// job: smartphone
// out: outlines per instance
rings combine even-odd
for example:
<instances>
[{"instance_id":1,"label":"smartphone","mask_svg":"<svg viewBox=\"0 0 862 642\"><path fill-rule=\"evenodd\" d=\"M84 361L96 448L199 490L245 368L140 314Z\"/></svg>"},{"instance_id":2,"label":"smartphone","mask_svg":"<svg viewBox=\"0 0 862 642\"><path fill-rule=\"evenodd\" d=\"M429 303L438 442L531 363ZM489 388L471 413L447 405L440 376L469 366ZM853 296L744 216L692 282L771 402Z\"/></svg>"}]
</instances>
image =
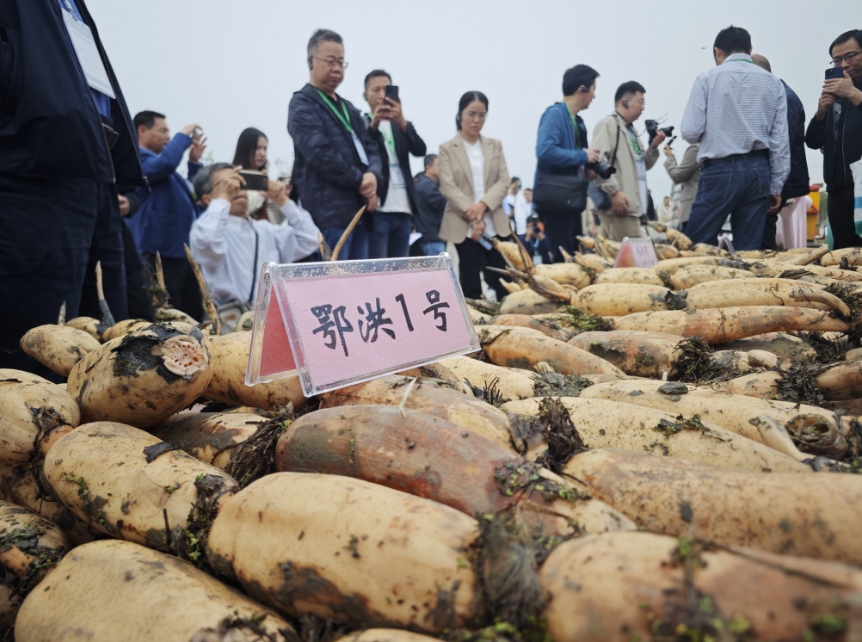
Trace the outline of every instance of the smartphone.
<instances>
[{"instance_id":1,"label":"smartphone","mask_svg":"<svg viewBox=\"0 0 862 642\"><path fill-rule=\"evenodd\" d=\"M844 69L841 67L833 67L827 69L825 73L825 79L844 79Z\"/></svg>"},{"instance_id":2,"label":"smartphone","mask_svg":"<svg viewBox=\"0 0 862 642\"><path fill-rule=\"evenodd\" d=\"M387 85L385 88L385 98L395 103L400 102L399 95L399 87L392 85Z\"/></svg>"},{"instance_id":3,"label":"smartphone","mask_svg":"<svg viewBox=\"0 0 862 642\"><path fill-rule=\"evenodd\" d=\"M199 127L197 127L193 130L192 137L195 142L199 142L203 135L203 130Z\"/></svg>"},{"instance_id":4,"label":"smartphone","mask_svg":"<svg viewBox=\"0 0 862 642\"><path fill-rule=\"evenodd\" d=\"M269 186L269 180L266 174L259 172L248 170L243 170L239 172L245 181L245 185L241 185L241 189L246 190L267 191Z\"/></svg>"}]
</instances>

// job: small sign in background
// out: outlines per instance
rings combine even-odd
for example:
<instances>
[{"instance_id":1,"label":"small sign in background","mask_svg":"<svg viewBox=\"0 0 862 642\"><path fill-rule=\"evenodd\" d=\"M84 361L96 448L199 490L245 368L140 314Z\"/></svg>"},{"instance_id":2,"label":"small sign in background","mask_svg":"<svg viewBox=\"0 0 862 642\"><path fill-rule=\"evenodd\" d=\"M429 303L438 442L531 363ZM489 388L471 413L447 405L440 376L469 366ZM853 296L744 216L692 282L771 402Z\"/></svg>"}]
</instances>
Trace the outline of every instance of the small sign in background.
<instances>
[{"instance_id":1,"label":"small sign in background","mask_svg":"<svg viewBox=\"0 0 862 642\"><path fill-rule=\"evenodd\" d=\"M614 263L613 267L638 267L649 268L653 267L659 262L656 254L654 245L651 239L646 237L634 238L625 237L622 242Z\"/></svg>"}]
</instances>

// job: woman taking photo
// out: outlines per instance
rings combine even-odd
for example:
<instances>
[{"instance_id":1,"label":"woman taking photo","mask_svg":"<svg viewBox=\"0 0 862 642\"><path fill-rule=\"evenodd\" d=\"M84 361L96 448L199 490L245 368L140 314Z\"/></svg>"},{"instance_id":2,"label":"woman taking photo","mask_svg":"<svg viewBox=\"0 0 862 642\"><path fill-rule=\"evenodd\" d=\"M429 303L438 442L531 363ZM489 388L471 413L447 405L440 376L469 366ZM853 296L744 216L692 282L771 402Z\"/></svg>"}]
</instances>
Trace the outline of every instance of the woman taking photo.
<instances>
[{"instance_id":1,"label":"woman taking photo","mask_svg":"<svg viewBox=\"0 0 862 642\"><path fill-rule=\"evenodd\" d=\"M506 268L505 262L499 252L492 249L487 237L495 237L502 241L512 241L508 219L501 204L509 188L509 176L500 141L480 136L488 110L488 99L480 91L470 91L461 97L456 118L457 134L453 139L441 145L439 152L439 172L440 190L447 200L439 237L455 244L459 258L460 283L465 297L478 299L482 297L481 278L480 273L484 273L485 282L496 292L498 302L508 293L500 284L500 275L486 268L491 267Z\"/></svg>"},{"instance_id":2,"label":"woman taking photo","mask_svg":"<svg viewBox=\"0 0 862 642\"><path fill-rule=\"evenodd\" d=\"M255 128L246 128L239 137L233 162L233 166L240 166L245 170L268 173L268 162L267 158L268 140L264 133ZM261 192L248 190L248 216L253 219L265 219L276 225L281 224L284 220L284 215L274 203L270 203Z\"/></svg>"}]
</instances>

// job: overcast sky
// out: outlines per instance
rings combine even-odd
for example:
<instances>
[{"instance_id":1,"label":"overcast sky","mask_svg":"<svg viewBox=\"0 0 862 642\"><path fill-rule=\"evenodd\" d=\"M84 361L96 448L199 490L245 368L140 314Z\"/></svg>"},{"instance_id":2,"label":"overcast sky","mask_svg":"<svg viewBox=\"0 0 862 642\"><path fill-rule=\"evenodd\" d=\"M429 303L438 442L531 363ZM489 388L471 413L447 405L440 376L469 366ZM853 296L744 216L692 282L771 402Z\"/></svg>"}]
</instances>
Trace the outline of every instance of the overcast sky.
<instances>
[{"instance_id":1,"label":"overcast sky","mask_svg":"<svg viewBox=\"0 0 862 642\"><path fill-rule=\"evenodd\" d=\"M86 0L133 114L146 108L166 113L173 132L194 121L204 127L215 160L231 162L239 133L247 126L257 127L269 136L271 168L279 158L289 170L294 148L285 128L289 97L308 81L305 46L316 27L332 28L344 37L348 69L339 93L364 110L362 80L374 67L387 69L400 89L404 112L432 151L455 134L454 118L460 96L467 90L482 90L490 100L489 116L482 134L501 139L510 174L520 176L527 187L533 183L537 122L546 107L561 98L561 77L566 68L585 62L599 71L597 99L583 115L590 133L598 120L613 111L613 92L622 81L636 80L646 87L646 111L641 120L666 117L665 125L678 126L695 76L713 65L711 47L717 32L732 23L747 28L752 35L754 51L770 58L774 72L799 94L809 119L816 107L831 42L841 32L862 25L862 14L834 1L722 0L718 3L675 0L596 2L561 0L437 0L421 3L408 0L332 0L301 2L282 0ZM671 183L661 163L647 174L654 197L668 194ZM814 183L822 180L821 154L808 151L809 170ZM681 138L673 145L679 160L687 144ZM421 160L413 159L414 172L421 168ZM844 23L848 15L859 24Z\"/></svg>"}]
</instances>

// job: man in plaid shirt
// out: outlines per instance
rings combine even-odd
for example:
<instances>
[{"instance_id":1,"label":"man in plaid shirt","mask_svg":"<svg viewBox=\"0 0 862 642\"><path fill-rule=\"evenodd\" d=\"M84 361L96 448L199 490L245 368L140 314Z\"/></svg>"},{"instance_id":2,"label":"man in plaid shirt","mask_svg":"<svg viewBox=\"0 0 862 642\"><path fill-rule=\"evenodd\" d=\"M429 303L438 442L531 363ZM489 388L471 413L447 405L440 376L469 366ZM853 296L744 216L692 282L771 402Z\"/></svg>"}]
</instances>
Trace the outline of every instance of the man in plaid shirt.
<instances>
[{"instance_id":1,"label":"man in plaid shirt","mask_svg":"<svg viewBox=\"0 0 862 642\"><path fill-rule=\"evenodd\" d=\"M716 67L700 75L696 80L681 123L681 134L689 143L700 143L698 159L703 169L686 232L693 242L714 244L725 220L730 215L735 249L753 250L761 248L767 212L776 212L780 206L782 189L790 170L790 159L786 93L779 79L752 63L750 34L744 29L732 26L719 32L714 45Z\"/></svg>"}]
</instances>

